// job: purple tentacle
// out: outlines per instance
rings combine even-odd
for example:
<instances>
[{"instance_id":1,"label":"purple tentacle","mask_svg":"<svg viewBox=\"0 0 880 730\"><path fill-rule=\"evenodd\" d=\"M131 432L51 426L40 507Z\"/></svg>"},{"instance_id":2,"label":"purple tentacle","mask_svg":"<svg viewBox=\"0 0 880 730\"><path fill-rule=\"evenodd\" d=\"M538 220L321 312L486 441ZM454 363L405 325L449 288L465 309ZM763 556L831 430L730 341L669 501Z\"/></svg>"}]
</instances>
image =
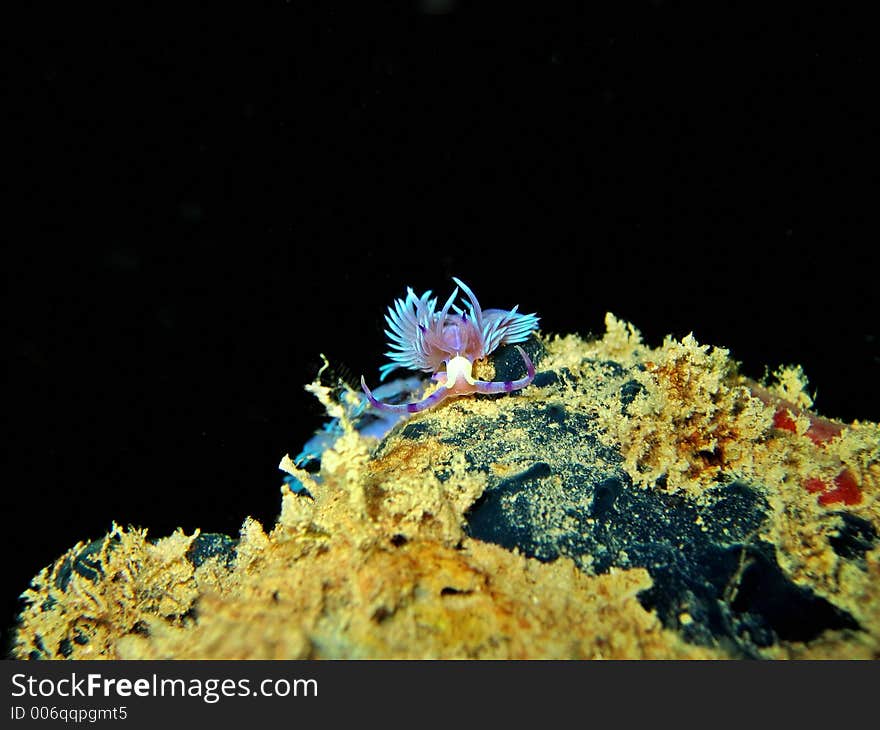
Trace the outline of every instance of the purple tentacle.
<instances>
[{"instance_id":1,"label":"purple tentacle","mask_svg":"<svg viewBox=\"0 0 880 730\"><path fill-rule=\"evenodd\" d=\"M380 410L392 413L416 413L429 408L439 403L447 397L448 393L448 388L441 386L433 393L420 401L406 404L388 404L376 399L366 384L364 377L362 375L361 382L362 388L372 406Z\"/></svg>"},{"instance_id":2,"label":"purple tentacle","mask_svg":"<svg viewBox=\"0 0 880 730\"><path fill-rule=\"evenodd\" d=\"M477 392L484 394L493 394L510 392L524 388L531 383L535 376L536 372L534 365L529 357L523 348L517 345L516 348L522 357L527 367L527 376L514 381L476 381L475 385Z\"/></svg>"}]
</instances>

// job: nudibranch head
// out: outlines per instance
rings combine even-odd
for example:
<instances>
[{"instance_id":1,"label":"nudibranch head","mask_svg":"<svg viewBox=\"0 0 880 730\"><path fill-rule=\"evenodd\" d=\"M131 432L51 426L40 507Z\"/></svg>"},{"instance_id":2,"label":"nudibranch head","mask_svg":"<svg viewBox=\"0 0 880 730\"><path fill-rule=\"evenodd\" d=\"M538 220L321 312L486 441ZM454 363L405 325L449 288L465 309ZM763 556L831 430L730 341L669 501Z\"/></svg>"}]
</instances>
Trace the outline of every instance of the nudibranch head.
<instances>
[{"instance_id":1,"label":"nudibranch head","mask_svg":"<svg viewBox=\"0 0 880 730\"><path fill-rule=\"evenodd\" d=\"M441 385L436 391L421 401L402 405L389 405L375 399L362 377L362 386L372 406L386 411L414 413L431 407L447 397L476 393L490 393L509 392L526 387L534 377L535 368L522 347L517 347L526 365L528 375L516 381L487 382L474 379L472 373L473 362L485 357L503 344L515 344L526 340L537 328L539 318L534 314L517 313L517 305L510 310L482 309L472 291L460 280L454 277L456 288L439 311L430 290L419 297L408 287L406 299L396 299L385 317L389 329L385 330L391 349L385 353L390 362L380 367L380 380L399 367L431 373ZM463 307L454 305L460 289L464 292Z\"/></svg>"}]
</instances>

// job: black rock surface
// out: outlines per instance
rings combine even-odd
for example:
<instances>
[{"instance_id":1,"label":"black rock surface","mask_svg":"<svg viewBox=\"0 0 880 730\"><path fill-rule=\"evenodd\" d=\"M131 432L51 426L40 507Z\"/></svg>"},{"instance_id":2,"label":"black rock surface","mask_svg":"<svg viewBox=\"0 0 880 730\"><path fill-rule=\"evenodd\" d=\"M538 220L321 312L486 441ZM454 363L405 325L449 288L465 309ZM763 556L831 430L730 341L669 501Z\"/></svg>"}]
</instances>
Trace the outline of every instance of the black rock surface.
<instances>
[{"instance_id":1,"label":"black rock surface","mask_svg":"<svg viewBox=\"0 0 880 730\"><path fill-rule=\"evenodd\" d=\"M757 486L733 480L708 489L698 503L682 493L668 493L661 482L650 487L636 487L621 466L621 455L601 442L596 419L582 412L569 412L561 401L540 402L522 399L516 409L491 418L473 412L459 431L433 434L425 421L408 425L401 435L411 438L432 435L463 449L472 467L488 474L489 488L467 513L467 531L473 538L494 543L545 562L568 556L584 571L600 575L614 568L645 568L655 584L638 596L644 608L655 611L663 624L691 643L724 647L735 657L761 657L760 650L781 640L808 641L828 629L859 629L852 615L789 580L778 564L775 547L757 536L771 509ZM838 554L857 561L875 538L862 523L848 516L834 542ZM512 475L498 476L485 466L503 460L509 439L500 433L514 429L521 435L518 455L523 467ZM617 363L595 363L597 367L621 379L620 397L623 408L634 397L637 387ZM568 372L541 372L543 386L572 382Z\"/></svg>"}]
</instances>

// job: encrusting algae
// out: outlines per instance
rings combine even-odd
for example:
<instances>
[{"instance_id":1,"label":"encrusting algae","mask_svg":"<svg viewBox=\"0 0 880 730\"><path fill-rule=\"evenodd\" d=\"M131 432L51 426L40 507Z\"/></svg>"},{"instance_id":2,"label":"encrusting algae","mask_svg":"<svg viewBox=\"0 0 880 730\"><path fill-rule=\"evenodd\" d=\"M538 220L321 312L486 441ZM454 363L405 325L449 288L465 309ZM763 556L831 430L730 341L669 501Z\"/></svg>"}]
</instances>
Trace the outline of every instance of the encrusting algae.
<instances>
[{"instance_id":1,"label":"encrusting algae","mask_svg":"<svg viewBox=\"0 0 880 730\"><path fill-rule=\"evenodd\" d=\"M874 422L843 424L815 415L799 368L779 370L772 385L744 379L726 350L699 345L692 336L648 348L634 327L608 314L605 337L588 340L575 336L534 338L524 345L539 370L532 384L515 395L461 397L401 421L381 440L363 436L351 423L344 400L361 397L347 390L339 403L320 381L307 386L341 425L341 435L320 457L320 471L308 472L285 456L280 465L302 489L283 485L280 517L270 531L248 517L237 540L217 535L175 533L153 542L144 530L114 527L102 540L79 544L37 575L25 595L14 651L18 658L124 659L377 658L877 658L880 654L880 564L878 497L880 429ZM757 595L754 576L773 581L813 618L810 629L795 628ZM649 553L660 535L675 552L714 565L709 579L693 580L693 566ZM523 366L512 346L475 365L477 377L498 380L497 371Z\"/></svg>"}]
</instances>

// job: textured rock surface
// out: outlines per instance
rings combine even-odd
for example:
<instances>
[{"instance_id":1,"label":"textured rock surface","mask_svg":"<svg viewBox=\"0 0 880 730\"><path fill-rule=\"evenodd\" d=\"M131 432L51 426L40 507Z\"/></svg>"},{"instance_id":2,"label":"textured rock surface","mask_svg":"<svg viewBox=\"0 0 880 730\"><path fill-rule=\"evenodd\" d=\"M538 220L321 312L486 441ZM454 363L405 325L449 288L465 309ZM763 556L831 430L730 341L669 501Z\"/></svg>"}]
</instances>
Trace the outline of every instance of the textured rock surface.
<instances>
[{"instance_id":1,"label":"textured rock surface","mask_svg":"<svg viewBox=\"0 0 880 730\"><path fill-rule=\"evenodd\" d=\"M608 316L602 339L556 338L526 343L539 371L530 388L508 396L459 398L399 424L381 442L359 435L324 385L309 386L339 422L342 436L321 457L320 471L308 474L286 459L281 464L304 489L297 494L284 484L281 515L271 531L247 519L239 537L179 534L151 543L143 532L116 528L104 540L77 546L35 578L19 628L16 653L23 658L479 657L483 658L880 657L880 564L878 491L880 431L875 423L838 424L813 414L799 370L779 371L775 384L759 385L741 378L725 350L704 348L689 337L649 349L633 327ZM508 379L521 376L522 361L510 347L479 367L479 378ZM839 478L849 474L846 491L815 488Z\"/></svg>"}]
</instances>

